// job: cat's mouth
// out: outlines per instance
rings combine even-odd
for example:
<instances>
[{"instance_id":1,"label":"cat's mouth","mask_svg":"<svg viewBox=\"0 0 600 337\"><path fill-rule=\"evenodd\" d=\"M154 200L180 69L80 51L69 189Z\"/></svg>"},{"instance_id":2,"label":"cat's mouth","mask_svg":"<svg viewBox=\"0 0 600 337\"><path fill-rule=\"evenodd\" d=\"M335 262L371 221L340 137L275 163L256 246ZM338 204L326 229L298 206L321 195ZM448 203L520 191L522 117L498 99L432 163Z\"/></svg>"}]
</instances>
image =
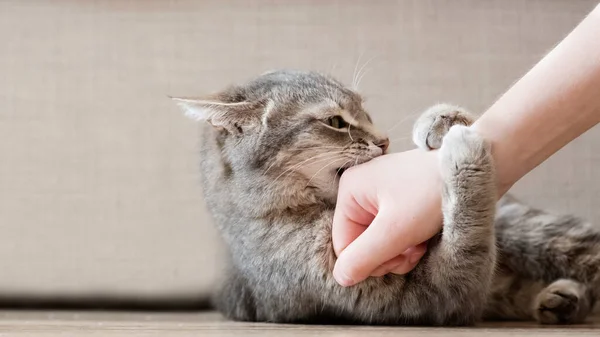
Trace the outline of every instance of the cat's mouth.
<instances>
[{"instance_id":1,"label":"cat's mouth","mask_svg":"<svg viewBox=\"0 0 600 337\"><path fill-rule=\"evenodd\" d=\"M362 158L359 157L352 161L336 169L335 168L335 173L338 178L340 178L346 170L354 166L360 165L373 159L378 156L374 156L370 157Z\"/></svg>"},{"instance_id":2,"label":"cat's mouth","mask_svg":"<svg viewBox=\"0 0 600 337\"><path fill-rule=\"evenodd\" d=\"M350 163L348 163L343 166L336 169L336 172L335 172L338 178L341 177L344 172L348 169L352 167L367 161L361 160L363 161L356 159L358 160L355 160Z\"/></svg>"}]
</instances>

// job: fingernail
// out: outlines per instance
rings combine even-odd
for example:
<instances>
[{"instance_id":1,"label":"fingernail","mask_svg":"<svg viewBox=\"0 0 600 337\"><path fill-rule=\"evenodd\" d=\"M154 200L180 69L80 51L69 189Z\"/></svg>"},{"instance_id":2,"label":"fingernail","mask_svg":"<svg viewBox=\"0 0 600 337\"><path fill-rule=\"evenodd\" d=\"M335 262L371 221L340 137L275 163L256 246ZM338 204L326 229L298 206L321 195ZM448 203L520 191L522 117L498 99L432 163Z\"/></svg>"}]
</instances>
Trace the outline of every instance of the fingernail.
<instances>
[{"instance_id":1,"label":"fingernail","mask_svg":"<svg viewBox=\"0 0 600 337\"><path fill-rule=\"evenodd\" d=\"M348 287L353 285L355 284L354 280L346 275L343 271L338 268L334 267L333 274L333 275L335 279L340 285L344 287Z\"/></svg>"}]
</instances>

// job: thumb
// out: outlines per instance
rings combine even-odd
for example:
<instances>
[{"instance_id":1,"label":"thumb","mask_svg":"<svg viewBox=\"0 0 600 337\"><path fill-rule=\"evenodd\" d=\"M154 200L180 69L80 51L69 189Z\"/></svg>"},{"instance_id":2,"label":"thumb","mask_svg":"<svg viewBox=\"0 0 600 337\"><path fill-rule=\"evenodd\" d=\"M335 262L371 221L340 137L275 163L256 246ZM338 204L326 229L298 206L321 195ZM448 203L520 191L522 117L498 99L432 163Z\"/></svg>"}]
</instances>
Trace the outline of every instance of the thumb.
<instances>
[{"instance_id":1,"label":"thumb","mask_svg":"<svg viewBox=\"0 0 600 337\"><path fill-rule=\"evenodd\" d=\"M371 225L367 227L365 231L344 249L339 256L333 271L333 276L340 285L345 286L350 286L362 281L371 275L373 271L386 262L400 255L410 248L424 241L424 240L414 242L406 232L413 228L410 219L407 223L399 221L398 215L391 212L386 211L386 208L381 208Z\"/></svg>"},{"instance_id":2,"label":"thumb","mask_svg":"<svg viewBox=\"0 0 600 337\"><path fill-rule=\"evenodd\" d=\"M335 253L338 258L344 249L352 242L364 232L374 219L377 212L376 207L369 197L370 193L366 192L364 186L360 184L361 178L357 184L356 179L356 175L350 175L351 172L347 171L342 177L338 194L338 198L334 214L332 226L332 240Z\"/></svg>"}]
</instances>

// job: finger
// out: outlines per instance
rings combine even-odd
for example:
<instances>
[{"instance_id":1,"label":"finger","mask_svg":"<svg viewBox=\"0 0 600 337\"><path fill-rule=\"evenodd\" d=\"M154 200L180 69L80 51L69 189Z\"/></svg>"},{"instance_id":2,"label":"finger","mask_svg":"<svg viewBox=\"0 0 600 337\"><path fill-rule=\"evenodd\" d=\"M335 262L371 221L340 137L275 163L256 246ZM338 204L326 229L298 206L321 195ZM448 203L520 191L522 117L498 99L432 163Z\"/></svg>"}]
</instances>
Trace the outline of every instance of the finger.
<instances>
[{"instance_id":1,"label":"finger","mask_svg":"<svg viewBox=\"0 0 600 337\"><path fill-rule=\"evenodd\" d=\"M365 207L365 202L359 203L357 200L344 184L344 176L340 184L340 189L338 193L338 199L335 210L332 227L332 238L334 250L337 256L352 242L362 234L370 223L374 220L376 211L374 211L372 206Z\"/></svg>"},{"instance_id":2,"label":"finger","mask_svg":"<svg viewBox=\"0 0 600 337\"><path fill-rule=\"evenodd\" d=\"M413 269L417 264L427 250L427 243L423 243L413 247L407 249L403 254L392 259L386 262L377 268L371 274L371 276L379 277L387 274L392 273L402 275L407 273Z\"/></svg>"},{"instance_id":3,"label":"finger","mask_svg":"<svg viewBox=\"0 0 600 337\"><path fill-rule=\"evenodd\" d=\"M334 218L334 222L332 226L332 239L334 251L338 257L346 247L363 233L366 229L368 225L365 225L364 222L358 222L343 214L337 214L337 209Z\"/></svg>"},{"instance_id":4,"label":"finger","mask_svg":"<svg viewBox=\"0 0 600 337\"><path fill-rule=\"evenodd\" d=\"M386 212L382 208L372 223L364 232L345 248L339 256L334 268L333 274L336 280L343 286L349 286L357 283L365 279L378 267L384 263L403 253L406 249L423 241L429 238L424 238L416 242L410 242L416 238L411 238L405 230L415 228L410 219L402 223L403 226L399 226L398 218L391 212Z\"/></svg>"},{"instance_id":5,"label":"finger","mask_svg":"<svg viewBox=\"0 0 600 337\"><path fill-rule=\"evenodd\" d=\"M408 249L403 255L407 257L400 263L389 269L389 273L397 274L402 275L409 273L418 263L422 257L423 257L427 250L427 243L423 243L415 247Z\"/></svg>"},{"instance_id":6,"label":"finger","mask_svg":"<svg viewBox=\"0 0 600 337\"><path fill-rule=\"evenodd\" d=\"M389 273L394 269L401 265L407 264L408 256L403 254L392 259L378 267L372 272L370 276L376 277L380 277L385 275Z\"/></svg>"}]
</instances>

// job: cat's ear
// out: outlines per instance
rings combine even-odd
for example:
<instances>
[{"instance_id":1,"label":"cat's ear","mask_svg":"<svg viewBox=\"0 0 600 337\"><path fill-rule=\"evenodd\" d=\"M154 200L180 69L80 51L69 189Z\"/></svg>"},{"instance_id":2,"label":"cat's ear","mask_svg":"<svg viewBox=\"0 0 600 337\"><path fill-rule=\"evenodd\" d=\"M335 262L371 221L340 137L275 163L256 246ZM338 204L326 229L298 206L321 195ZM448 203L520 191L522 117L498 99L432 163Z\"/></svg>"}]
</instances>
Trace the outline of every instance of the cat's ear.
<instances>
[{"instance_id":1,"label":"cat's ear","mask_svg":"<svg viewBox=\"0 0 600 337\"><path fill-rule=\"evenodd\" d=\"M233 132L242 132L244 128L251 127L257 125L261 122L261 114L265 104L261 101L251 102L246 101L230 103L217 100L192 98L170 97L183 111L189 118L196 120L203 120L218 128L223 128Z\"/></svg>"}]
</instances>

